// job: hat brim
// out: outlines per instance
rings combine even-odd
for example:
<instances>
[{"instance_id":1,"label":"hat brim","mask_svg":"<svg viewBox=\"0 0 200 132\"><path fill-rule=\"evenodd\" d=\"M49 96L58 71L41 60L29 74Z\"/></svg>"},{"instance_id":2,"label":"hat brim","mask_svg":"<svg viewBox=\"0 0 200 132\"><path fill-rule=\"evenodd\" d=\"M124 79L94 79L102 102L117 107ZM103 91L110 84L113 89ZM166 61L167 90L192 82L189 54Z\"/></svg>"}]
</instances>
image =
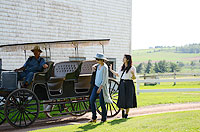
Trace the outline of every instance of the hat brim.
<instances>
[{"instance_id":1,"label":"hat brim","mask_svg":"<svg viewBox=\"0 0 200 132\"><path fill-rule=\"evenodd\" d=\"M94 57L95 59L99 59L107 61L109 60L106 58L100 58Z\"/></svg>"},{"instance_id":2,"label":"hat brim","mask_svg":"<svg viewBox=\"0 0 200 132\"><path fill-rule=\"evenodd\" d=\"M41 53L42 53L42 50L39 49L38 51ZM30 51L35 52L33 51L37 49L33 49Z\"/></svg>"}]
</instances>

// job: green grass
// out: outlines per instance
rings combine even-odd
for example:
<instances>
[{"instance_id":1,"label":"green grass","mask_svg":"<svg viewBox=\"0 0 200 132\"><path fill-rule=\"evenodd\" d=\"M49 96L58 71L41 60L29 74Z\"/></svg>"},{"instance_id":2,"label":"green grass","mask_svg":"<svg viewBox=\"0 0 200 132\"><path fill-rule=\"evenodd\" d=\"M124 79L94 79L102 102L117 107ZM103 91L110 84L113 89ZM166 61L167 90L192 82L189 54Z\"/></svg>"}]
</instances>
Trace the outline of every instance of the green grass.
<instances>
[{"instance_id":1,"label":"green grass","mask_svg":"<svg viewBox=\"0 0 200 132\"><path fill-rule=\"evenodd\" d=\"M139 107L144 106L160 104L178 103L196 102L200 102L200 91L198 92L195 91L191 92L160 92L144 93L140 93L138 97L137 95L137 99L138 105ZM175 89L182 88L200 88L200 82L176 82L178 83L174 86L173 87L173 82L163 82L159 85L151 86L145 86L141 84L140 87L140 89L170 89L177 88Z\"/></svg>"},{"instance_id":2,"label":"green grass","mask_svg":"<svg viewBox=\"0 0 200 132\"><path fill-rule=\"evenodd\" d=\"M200 82L176 82L176 85L172 85L175 83L173 82L161 82L161 83L154 86L143 86L145 85L141 83L140 85L140 89L171 89L175 88L173 89L182 88L200 88Z\"/></svg>"},{"instance_id":3,"label":"green grass","mask_svg":"<svg viewBox=\"0 0 200 132\"><path fill-rule=\"evenodd\" d=\"M138 108L139 107L153 105L162 104L166 104L181 103L196 102L200 102L200 92L161 92L163 93L159 92L155 92L153 93L140 93L137 97Z\"/></svg>"},{"instance_id":4,"label":"green grass","mask_svg":"<svg viewBox=\"0 0 200 132\"><path fill-rule=\"evenodd\" d=\"M175 62L180 61L184 63L189 63L194 60L199 61L200 57L199 59L200 54L193 54L179 53L175 53L175 49L173 48L166 49L168 48L164 49L153 49L136 50L132 51L133 60L133 64L136 64L137 65L142 62L147 62L148 60L152 60L153 62L157 61L164 60L172 62ZM154 52L154 50L159 51L157 50L161 50L162 51L156 52Z\"/></svg>"},{"instance_id":5,"label":"green grass","mask_svg":"<svg viewBox=\"0 0 200 132\"><path fill-rule=\"evenodd\" d=\"M195 67L192 71L191 68L185 67L181 68L181 72L184 73L199 73L200 71L199 65L198 67Z\"/></svg>"},{"instance_id":6,"label":"green grass","mask_svg":"<svg viewBox=\"0 0 200 132\"><path fill-rule=\"evenodd\" d=\"M84 131L91 132L162 132L187 132L185 131L195 132L200 131L200 111L186 111L182 112L177 112L169 113L157 114L142 116L134 117L127 119L118 119L110 121L107 122L103 124L99 123L91 124L88 123L76 125L69 125L60 127L56 127L45 129L33 131L34 132L80 132Z\"/></svg>"}]
</instances>

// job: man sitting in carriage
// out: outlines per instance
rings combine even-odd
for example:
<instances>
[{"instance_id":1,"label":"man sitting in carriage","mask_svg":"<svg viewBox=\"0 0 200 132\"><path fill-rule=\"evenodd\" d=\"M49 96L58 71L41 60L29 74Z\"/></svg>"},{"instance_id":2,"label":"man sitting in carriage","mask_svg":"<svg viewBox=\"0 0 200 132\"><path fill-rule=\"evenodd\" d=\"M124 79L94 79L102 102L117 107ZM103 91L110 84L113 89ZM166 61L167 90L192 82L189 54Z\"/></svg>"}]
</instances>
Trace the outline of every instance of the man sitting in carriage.
<instances>
[{"instance_id":1,"label":"man sitting in carriage","mask_svg":"<svg viewBox=\"0 0 200 132\"><path fill-rule=\"evenodd\" d=\"M44 58L40 57L40 55L42 52L42 51L39 46L35 46L34 49L30 50L34 53L34 56L28 58L28 59L24 65L20 68L19 69L15 69L16 72L22 71L24 72L19 73L18 80L23 80L22 88L23 87L27 87L32 81L34 74L34 73L39 72L40 72L44 69L48 67L48 66L45 61Z\"/></svg>"}]
</instances>

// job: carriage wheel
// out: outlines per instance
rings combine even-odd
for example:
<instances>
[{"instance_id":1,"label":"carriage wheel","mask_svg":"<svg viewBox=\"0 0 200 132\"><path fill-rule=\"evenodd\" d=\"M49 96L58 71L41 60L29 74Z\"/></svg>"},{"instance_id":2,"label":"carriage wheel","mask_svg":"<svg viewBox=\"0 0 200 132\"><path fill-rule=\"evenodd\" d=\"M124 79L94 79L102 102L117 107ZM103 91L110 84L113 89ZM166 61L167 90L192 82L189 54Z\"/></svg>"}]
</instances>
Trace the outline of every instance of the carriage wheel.
<instances>
[{"instance_id":1,"label":"carriage wheel","mask_svg":"<svg viewBox=\"0 0 200 132\"><path fill-rule=\"evenodd\" d=\"M0 125L4 123L6 119L4 115L4 105L6 100L5 97L1 96L0 97Z\"/></svg>"},{"instance_id":2,"label":"carriage wheel","mask_svg":"<svg viewBox=\"0 0 200 132\"><path fill-rule=\"evenodd\" d=\"M65 108L64 108L66 112L71 112L70 114L74 116L81 116L85 114L86 114L89 109L89 97L83 97L79 98L71 99L68 100L73 102L72 103L66 104L65 103Z\"/></svg>"},{"instance_id":3,"label":"carriage wheel","mask_svg":"<svg viewBox=\"0 0 200 132\"><path fill-rule=\"evenodd\" d=\"M118 89L119 83L114 79L110 78L108 81L109 88L109 92L112 100L114 102L110 104L106 104L107 112L107 117L113 117L117 115L120 111L120 110L117 105L118 95ZM102 111L99 103L99 99L96 103L97 107L97 111L101 116L101 111Z\"/></svg>"},{"instance_id":4,"label":"carriage wheel","mask_svg":"<svg viewBox=\"0 0 200 132\"><path fill-rule=\"evenodd\" d=\"M35 121L38 116L39 112L39 102L37 96L31 91L27 89L25 89L21 88L23 89L18 89L14 91L7 97L6 102L4 107L5 115L6 118L9 124L17 128L19 128L26 127L30 125Z\"/></svg>"}]
</instances>

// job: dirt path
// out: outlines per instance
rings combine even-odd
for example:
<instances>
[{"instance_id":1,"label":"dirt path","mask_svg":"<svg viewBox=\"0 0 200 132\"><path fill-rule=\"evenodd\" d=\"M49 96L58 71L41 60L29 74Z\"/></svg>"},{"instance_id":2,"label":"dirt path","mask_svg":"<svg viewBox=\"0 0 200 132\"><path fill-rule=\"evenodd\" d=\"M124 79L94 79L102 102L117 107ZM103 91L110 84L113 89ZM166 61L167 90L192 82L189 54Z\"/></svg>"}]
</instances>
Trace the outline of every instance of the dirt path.
<instances>
[{"instance_id":1,"label":"dirt path","mask_svg":"<svg viewBox=\"0 0 200 132\"><path fill-rule=\"evenodd\" d=\"M46 128L62 126L75 124L86 123L91 117L91 113L88 113L83 116L79 117L65 116L58 117L54 117L50 119L44 119L38 120L28 128L22 129L18 129L14 128L8 124L6 123L0 126L0 132L25 132L38 129L42 129ZM173 112L180 111L199 110L200 110L200 102L196 102L198 103L193 103L175 104L165 104L157 105L142 107L130 110L129 117L131 117L145 115L160 113ZM108 118L108 120L119 119L121 118L121 113L118 114L118 115L112 118ZM98 117L99 122L101 117L99 114Z\"/></svg>"}]
</instances>

